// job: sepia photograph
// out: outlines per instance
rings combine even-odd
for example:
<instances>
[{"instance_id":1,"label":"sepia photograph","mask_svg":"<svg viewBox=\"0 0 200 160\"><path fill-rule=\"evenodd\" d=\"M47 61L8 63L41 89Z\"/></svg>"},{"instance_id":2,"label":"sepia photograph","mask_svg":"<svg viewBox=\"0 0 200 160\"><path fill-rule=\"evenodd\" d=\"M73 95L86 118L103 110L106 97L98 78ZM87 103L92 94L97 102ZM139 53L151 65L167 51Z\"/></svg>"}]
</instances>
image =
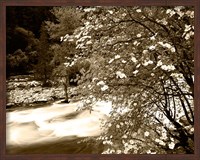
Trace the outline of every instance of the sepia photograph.
<instances>
[{"instance_id":1,"label":"sepia photograph","mask_svg":"<svg viewBox=\"0 0 200 160\"><path fill-rule=\"evenodd\" d=\"M194 7L190 6L61 6L6 6L6 154L119 154L194 154L194 118Z\"/></svg>"}]
</instances>

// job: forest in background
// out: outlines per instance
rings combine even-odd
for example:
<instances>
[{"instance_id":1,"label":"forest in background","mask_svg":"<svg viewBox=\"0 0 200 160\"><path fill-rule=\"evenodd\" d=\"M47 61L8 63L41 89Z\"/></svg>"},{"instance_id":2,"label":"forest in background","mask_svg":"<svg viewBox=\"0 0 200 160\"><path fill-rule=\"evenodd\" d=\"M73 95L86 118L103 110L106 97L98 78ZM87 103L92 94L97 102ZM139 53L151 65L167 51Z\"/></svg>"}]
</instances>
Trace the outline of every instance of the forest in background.
<instances>
[{"instance_id":1,"label":"forest in background","mask_svg":"<svg viewBox=\"0 0 200 160\"><path fill-rule=\"evenodd\" d=\"M75 7L7 7L7 77L13 75L30 74L34 75L34 79L42 82L42 86L46 86L50 87L62 83L66 91L70 85L76 86L77 92L76 99L85 101L86 108L92 109L92 104L98 100L112 101L114 108L110 116L110 121L103 125L109 130L95 141L101 141L106 147L105 153L194 153L194 106L193 102L194 94L194 8L179 6L176 7ZM68 92L64 92L66 100L68 103Z\"/></svg>"},{"instance_id":2,"label":"forest in background","mask_svg":"<svg viewBox=\"0 0 200 160\"><path fill-rule=\"evenodd\" d=\"M38 44L38 40L40 36L41 32L40 29L43 21L48 20L52 20L54 22L55 18L51 12L49 10L53 7L27 7L13 6L11 7L7 7L6 10L6 43L7 65L7 78L11 75L28 74L34 69L34 65L37 64L38 59L36 51L37 51Z\"/></svg>"}]
</instances>

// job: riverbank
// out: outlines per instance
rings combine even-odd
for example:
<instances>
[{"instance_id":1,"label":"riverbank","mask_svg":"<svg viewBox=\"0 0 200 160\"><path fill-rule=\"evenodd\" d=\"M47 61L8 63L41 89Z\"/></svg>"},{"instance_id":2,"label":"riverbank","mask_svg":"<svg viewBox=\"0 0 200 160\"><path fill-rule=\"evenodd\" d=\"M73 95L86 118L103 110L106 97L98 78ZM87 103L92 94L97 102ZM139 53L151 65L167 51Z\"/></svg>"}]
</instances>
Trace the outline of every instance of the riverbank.
<instances>
[{"instance_id":1,"label":"riverbank","mask_svg":"<svg viewBox=\"0 0 200 160\"><path fill-rule=\"evenodd\" d=\"M7 109L19 107L30 107L34 106L35 107L46 104L49 104L56 100L63 99L65 96L64 89L62 85L58 86L47 87L43 87L41 82L39 81L34 80L33 77L29 76L20 76L14 76L7 80L7 91ZM69 95L73 94L74 90L74 88L69 88Z\"/></svg>"}]
</instances>

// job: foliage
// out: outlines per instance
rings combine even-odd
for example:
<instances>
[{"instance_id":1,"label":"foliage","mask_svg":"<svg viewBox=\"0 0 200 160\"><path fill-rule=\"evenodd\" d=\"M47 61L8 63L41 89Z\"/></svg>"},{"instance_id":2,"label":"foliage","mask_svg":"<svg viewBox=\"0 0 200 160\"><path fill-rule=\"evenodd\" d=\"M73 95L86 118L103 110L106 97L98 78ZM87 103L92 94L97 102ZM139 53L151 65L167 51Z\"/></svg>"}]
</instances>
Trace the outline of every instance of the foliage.
<instances>
[{"instance_id":1,"label":"foliage","mask_svg":"<svg viewBox=\"0 0 200 160\"><path fill-rule=\"evenodd\" d=\"M82 16L77 13L79 12L76 12L76 8L74 7L53 7L53 10L52 8L51 12L56 18L56 22L48 21L46 21L46 25L48 32L49 30L50 38L60 40L60 37L67 34L72 34L75 28L77 28L80 24L80 16Z\"/></svg>"},{"instance_id":2,"label":"foliage","mask_svg":"<svg viewBox=\"0 0 200 160\"><path fill-rule=\"evenodd\" d=\"M97 100L103 100L112 101L114 108L111 114L110 122L103 124L109 130L100 138L109 149L103 153L194 153L194 132L193 128L194 122L194 108L193 104L194 90L194 46L193 40L194 34L194 12L192 8L179 6L174 8L166 7L124 7L119 8L115 7L93 7L82 9L82 12L85 13L83 21L84 25L76 29L73 36L65 36L62 41L72 41L76 43L76 49L86 57L88 58L91 63L90 69L80 81L80 93L87 98L86 102L92 103Z\"/></svg>"},{"instance_id":3,"label":"foliage","mask_svg":"<svg viewBox=\"0 0 200 160\"><path fill-rule=\"evenodd\" d=\"M52 54L49 47L48 36L46 29L44 25L44 23L41 27L41 34L39 40L39 44L37 49L38 53L38 61L36 65L35 66L35 75L36 79L38 79L42 81L44 86L49 86L49 80L51 76L52 72L52 68L53 69L50 63L52 59Z\"/></svg>"},{"instance_id":4,"label":"foliage","mask_svg":"<svg viewBox=\"0 0 200 160\"><path fill-rule=\"evenodd\" d=\"M53 21L55 17L53 17L53 15L48 11L53 7L46 7L48 6L41 7L25 6L27 7L21 6L7 6L6 11L6 38L7 70L7 76L19 74L25 74L32 73L33 69L33 67L37 62L37 47L39 44L40 28L41 25L44 20L51 20ZM13 60L18 61L13 59L17 58L14 54L18 49L22 50L28 60L26 63L22 62L23 63L18 65L24 67L20 67L20 69L12 67ZM10 60L12 56L12 63Z\"/></svg>"},{"instance_id":5,"label":"foliage","mask_svg":"<svg viewBox=\"0 0 200 160\"><path fill-rule=\"evenodd\" d=\"M27 30L21 27L16 27L15 29L16 33L17 33L23 37L23 39L25 39L27 43L27 47L24 49L29 50L34 50L38 44L39 42L40 41L36 38L35 37L35 36L32 31Z\"/></svg>"},{"instance_id":6,"label":"foliage","mask_svg":"<svg viewBox=\"0 0 200 160\"><path fill-rule=\"evenodd\" d=\"M79 69L88 67L87 66L87 65L84 66L83 62L79 61L77 58L76 53L77 53L75 48L76 46L74 42L66 41L62 41L63 37L60 36L72 34L76 28L80 25L80 17L81 15L77 12L75 7L54 7L51 11L51 12L56 18L56 22L48 21L44 22L47 24L45 26L51 39L52 43L50 46L50 49L53 55L53 57L50 63L53 66L52 79L55 83L62 84L63 84L65 92L66 97L65 98L67 103L68 101L68 88L70 84L74 84L77 85L77 80L79 76L80 78L80 73ZM71 62L74 61L73 63Z\"/></svg>"},{"instance_id":7,"label":"foliage","mask_svg":"<svg viewBox=\"0 0 200 160\"><path fill-rule=\"evenodd\" d=\"M17 40L21 42L22 40L21 46L18 47L25 48L23 51L21 49L17 49L14 53L10 54L7 55L7 73L8 77L10 74L28 74L33 68L33 64L37 63L36 62L37 53L36 52L36 46L38 45L39 41L32 32L21 27L16 27L15 30L15 34L17 34L19 39ZM26 45L23 47L24 43Z\"/></svg>"},{"instance_id":8,"label":"foliage","mask_svg":"<svg viewBox=\"0 0 200 160\"><path fill-rule=\"evenodd\" d=\"M9 55L7 56L7 60L8 72L16 71L14 72L20 73L25 72L23 73L28 73L27 70L24 69L27 68L29 59L27 55L20 49L16 50L12 55Z\"/></svg>"},{"instance_id":9,"label":"foliage","mask_svg":"<svg viewBox=\"0 0 200 160\"><path fill-rule=\"evenodd\" d=\"M26 43L18 33L17 34L15 28L18 27L25 29L25 30L33 32L33 34L37 37L35 38L39 38L40 34L40 29L41 25L44 20L54 20L54 16L48 11L53 7L43 6L38 7L34 6L25 6L27 7L21 6L7 6L6 9L6 48L7 54L11 54L14 53L15 50L19 49L24 50L26 47ZM20 42L19 40L20 38Z\"/></svg>"}]
</instances>

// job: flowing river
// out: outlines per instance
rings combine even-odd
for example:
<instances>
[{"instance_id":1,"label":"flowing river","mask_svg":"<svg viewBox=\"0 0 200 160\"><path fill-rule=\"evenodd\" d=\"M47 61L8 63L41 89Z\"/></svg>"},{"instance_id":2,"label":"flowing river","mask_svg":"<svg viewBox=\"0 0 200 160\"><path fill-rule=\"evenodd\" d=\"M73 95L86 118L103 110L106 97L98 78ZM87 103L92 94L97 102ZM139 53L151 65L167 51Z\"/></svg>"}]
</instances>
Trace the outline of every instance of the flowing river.
<instances>
[{"instance_id":1,"label":"flowing river","mask_svg":"<svg viewBox=\"0 0 200 160\"><path fill-rule=\"evenodd\" d=\"M41 154L50 153L54 154L58 153L64 153L68 154L73 153L101 153L103 150L103 145L99 144L83 142L80 143L80 140L84 140L89 137L93 137L98 136L104 131L101 126L101 122L108 120L109 114L112 108L111 102L97 102L94 106L91 112L89 110L77 111L79 106L80 108L81 102L72 103L68 104L62 103L59 101L50 105L37 108L18 110L11 111L7 111L7 127L6 131L7 139L6 137L7 151L8 154L32 154L37 153Z\"/></svg>"}]
</instances>

